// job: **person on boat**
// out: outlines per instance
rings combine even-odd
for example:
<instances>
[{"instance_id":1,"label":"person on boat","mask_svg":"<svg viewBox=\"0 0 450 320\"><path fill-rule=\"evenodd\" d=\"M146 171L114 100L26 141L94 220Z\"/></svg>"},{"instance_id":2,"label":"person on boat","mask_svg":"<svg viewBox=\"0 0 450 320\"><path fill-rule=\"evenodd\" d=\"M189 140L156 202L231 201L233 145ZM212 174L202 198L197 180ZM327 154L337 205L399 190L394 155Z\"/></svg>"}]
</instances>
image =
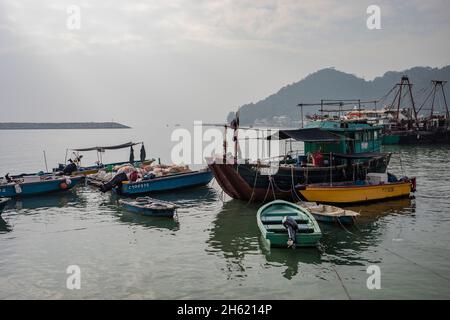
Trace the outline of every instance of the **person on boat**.
<instances>
[{"instance_id":1,"label":"person on boat","mask_svg":"<svg viewBox=\"0 0 450 320\"><path fill-rule=\"evenodd\" d=\"M59 176L64 175L66 176L69 176L74 172L78 171L78 167L76 163L70 159L68 159L69 164L64 167L63 171L62 171L56 174Z\"/></svg>"},{"instance_id":2,"label":"person on boat","mask_svg":"<svg viewBox=\"0 0 450 320\"><path fill-rule=\"evenodd\" d=\"M312 162L313 166L318 166L320 167L324 165L324 158L322 152L321 154L321 149L320 147L317 151L313 152L311 156L312 158Z\"/></svg>"},{"instance_id":3,"label":"person on boat","mask_svg":"<svg viewBox=\"0 0 450 320\"><path fill-rule=\"evenodd\" d=\"M115 175L114 175L112 179L106 183L103 184L99 187L100 191L104 193L113 189L114 188L119 187L118 190L120 190L120 187L124 181L128 181L128 177L126 173L122 171L123 172L119 172Z\"/></svg>"},{"instance_id":4,"label":"person on boat","mask_svg":"<svg viewBox=\"0 0 450 320\"><path fill-rule=\"evenodd\" d=\"M120 192L120 190L121 186L124 181L136 182L139 178L139 174L137 170L133 167L129 166L125 166L121 168L120 168L111 180L104 184L100 186L100 191L104 193L105 192L109 191L115 188Z\"/></svg>"}]
</instances>

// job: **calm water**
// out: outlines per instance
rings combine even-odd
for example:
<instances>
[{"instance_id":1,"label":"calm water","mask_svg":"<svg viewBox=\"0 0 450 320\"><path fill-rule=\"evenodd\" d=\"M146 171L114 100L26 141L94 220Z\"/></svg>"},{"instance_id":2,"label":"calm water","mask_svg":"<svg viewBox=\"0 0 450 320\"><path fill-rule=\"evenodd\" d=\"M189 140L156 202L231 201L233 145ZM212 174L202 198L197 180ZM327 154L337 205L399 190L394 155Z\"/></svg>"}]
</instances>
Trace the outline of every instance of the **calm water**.
<instances>
[{"instance_id":1,"label":"calm water","mask_svg":"<svg viewBox=\"0 0 450 320\"><path fill-rule=\"evenodd\" d=\"M387 149L401 153L392 158L390 171L397 174L417 175L418 189L414 199L397 200L360 207L362 216L357 225L346 230L338 227L321 225L324 236L318 249L283 250L279 249L266 250L261 241L255 218L257 207L223 197L216 183L204 188L164 195L159 198L176 202L180 205L178 221L141 217L117 208L115 196L100 193L90 187L80 186L68 193L11 202L0 219L0 299L60 299L87 298L164 299L239 298L312 299L450 298L450 147L405 147ZM130 140L146 142L147 153L153 157L161 157L164 162L169 161L171 127L149 128L127 130L42 131L0 131L0 174L38 171L45 168L42 151L46 150L49 168L64 160L65 148L125 142ZM66 290L66 267L77 264L81 269L81 290ZM367 266L376 264L381 268L381 290L367 290ZM121 161L128 159L128 150L107 152L103 161ZM84 154L87 162L97 160L95 155Z\"/></svg>"}]
</instances>

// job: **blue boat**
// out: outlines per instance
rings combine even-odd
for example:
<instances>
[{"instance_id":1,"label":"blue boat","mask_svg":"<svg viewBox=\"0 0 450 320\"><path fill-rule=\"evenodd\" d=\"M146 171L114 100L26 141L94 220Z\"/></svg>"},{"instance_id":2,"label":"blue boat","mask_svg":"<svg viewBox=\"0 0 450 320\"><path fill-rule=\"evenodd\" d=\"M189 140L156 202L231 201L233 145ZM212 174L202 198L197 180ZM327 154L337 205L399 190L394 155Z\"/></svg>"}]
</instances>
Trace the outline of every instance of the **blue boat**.
<instances>
[{"instance_id":1,"label":"blue boat","mask_svg":"<svg viewBox=\"0 0 450 320\"><path fill-rule=\"evenodd\" d=\"M0 216L3 211L6 205L10 199L8 198L0 198Z\"/></svg>"},{"instance_id":2,"label":"blue boat","mask_svg":"<svg viewBox=\"0 0 450 320\"><path fill-rule=\"evenodd\" d=\"M76 186L84 177L81 176L68 178L64 177L60 177L60 178L32 176L33 177L25 177L22 179L0 183L0 197L12 197L10 198L36 195L69 190Z\"/></svg>"},{"instance_id":3,"label":"blue boat","mask_svg":"<svg viewBox=\"0 0 450 320\"><path fill-rule=\"evenodd\" d=\"M190 172L173 174L137 182L132 182L124 181L120 189L119 193L125 195L136 195L154 193L164 192L206 185L212 180L213 176L211 170L199 170Z\"/></svg>"},{"instance_id":4,"label":"blue boat","mask_svg":"<svg viewBox=\"0 0 450 320\"><path fill-rule=\"evenodd\" d=\"M173 217L175 213L177 206L170 202L155 199L148 197L139 197L134 200L119 200L119 204L120 204L127 210L132 212L141 214L146 216L163 217Z\"/></svg>"}]
</instances>

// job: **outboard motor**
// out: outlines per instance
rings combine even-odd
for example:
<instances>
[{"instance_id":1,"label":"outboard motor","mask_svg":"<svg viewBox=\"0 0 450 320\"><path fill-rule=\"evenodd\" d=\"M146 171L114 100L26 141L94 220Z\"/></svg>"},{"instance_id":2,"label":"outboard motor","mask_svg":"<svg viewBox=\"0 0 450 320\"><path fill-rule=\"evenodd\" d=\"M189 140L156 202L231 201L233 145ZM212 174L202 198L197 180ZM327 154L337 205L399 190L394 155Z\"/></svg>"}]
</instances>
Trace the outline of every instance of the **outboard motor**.
<instances>
[{"instance_id":1,"label":"outboard motor","mask_svg":"<svg viewBox=\"0 0 450 320\"><path fill-rule=\"evenodd\" d=\"M296 234L298 230L298 225L294 218L293 218L289 216L285 216L282 220L282 222L283 226L287 229L288 233L289 239L287 243L289 247L293 247L291 248L295 249L296 243Z\"/></svg>"},{"instance_id":2,"label":"outboard motor","mask_svg":"<svg viewBox=\"0 0 450 320\"><path fill-rule=\"evenodd\" d=\"M117 174L109 181L101 186L100 185L100 190L101 192L105 192L109 191L114 188L121 185L123 181L128 181L128 177L127 177L126 173L122 172Z\"/></svg>"}]
</instances>

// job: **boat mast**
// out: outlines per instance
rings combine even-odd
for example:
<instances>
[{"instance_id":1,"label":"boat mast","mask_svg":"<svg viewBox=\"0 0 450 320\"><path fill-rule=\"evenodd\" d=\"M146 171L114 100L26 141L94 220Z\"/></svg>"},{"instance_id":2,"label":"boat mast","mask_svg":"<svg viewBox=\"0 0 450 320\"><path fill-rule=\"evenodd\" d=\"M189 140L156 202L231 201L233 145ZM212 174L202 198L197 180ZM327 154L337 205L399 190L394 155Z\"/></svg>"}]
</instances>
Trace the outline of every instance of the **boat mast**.
<instances>
[{"instance_id":1,"label":"boat mast","mask_svg":"<svg viewBox=\"0 0 450 320\"><path fill-rule=\"evenodd\" d=\"M449 118L449 111L446 99L444 88L444 85L448 82L446 81L436 80L432 80L433 88L433 98L432 102L430 118L432 118L434 114L434 107L435 97L438 90L438 87L440 87L442 92L444 102L445 112L445 118L448 122Z\"/></svg>"},{"instance_id":2,"label":"boat mast","mask_svg":"<svg viewBox=\"0 0 450 320\"><path fill-rule=\"evenodd\" d=\"M418 127L418 118L414 100L412 92L412 84L409 80L408 76L405 75L401 77L401 82L395 85L393 89L398 88L397 92L392 103L390 107L390 110L396 103L396 115L395 119L398 125L400 122L399 120L401 104L402 99L403 87L405 87L405 90L408 90L409 95L411 102L411 106L408 107L408 116L411 120L413 117Z\"/></svg>"}]
</instances>

